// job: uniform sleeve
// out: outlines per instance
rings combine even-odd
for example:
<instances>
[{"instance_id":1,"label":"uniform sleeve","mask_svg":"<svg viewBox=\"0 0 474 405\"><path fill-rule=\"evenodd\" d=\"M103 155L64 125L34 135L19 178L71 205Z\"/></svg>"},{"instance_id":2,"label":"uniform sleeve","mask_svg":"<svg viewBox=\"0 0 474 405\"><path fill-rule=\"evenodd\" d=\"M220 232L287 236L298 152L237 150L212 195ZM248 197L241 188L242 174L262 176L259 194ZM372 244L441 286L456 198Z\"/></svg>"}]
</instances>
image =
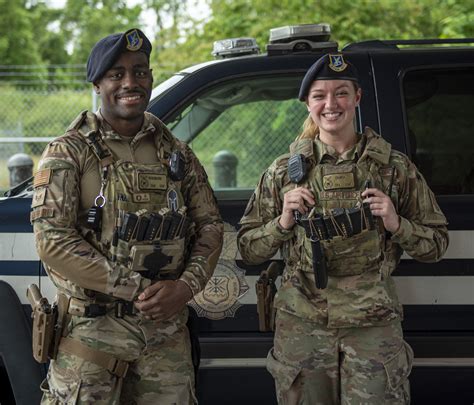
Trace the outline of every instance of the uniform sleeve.
<instances>
[{"instance_id":1,"label":"uniform sleeve","mask_svg":"<svg viewBox=\"0 0 474 405\"><path fill-rule=\"evenodd\" d=\"M243 259L250 264L258 264L270 259L279 249L285 241L293 237L295 231L282 229L279 223L282 210L282 204L279 194L279 189L275 181L274 171L270 167L262 176L248 204L243 217L240 222L241 226L237 237L238 247Z\"/></svg>"},{"instance_id":2,"label":"uniform sleeve","mask_svg":"<svg viewBox=\"0 0 474 405\"><path fill-rule=\"evenodd\" d=\"M149 280L142 278L139 273L131 271L124 266L110 261L83 238L76 228L80 197L80 171L79 156L84 153L84 144L64 137L48 145L43 154L35 178L35 189L33 199L31 218L33 225L37 250L40 258L56 276L69 281L83 288L96 291L126 300L134 300L145 287L150 284Z\"/></svg>"},{"instance_id":3,"label":"uniform sleeve","mask_svg":"<svg viewBox=\"0 0 474 405\"><path fill-rule=\"evenodd\" d=\"M215 197L209 184L207 176L204 169L192 151L187 147L185 147L186 170L183 182L183 188L189 215L190 215L195 225L195 234L190 251L189 258L186 263L185 269L179 280L184 281L190 288L194 295L203 290L207 282L211 277L216 266L222 249L224 228Z\"/></svg>"},{"instance_id":4,"label":"uniform sleeve","mask_svg":"<svg viewBox=\"0 0 474 405\"><path fill-rule=\"evenodd\" d=\"M438 204L433 193L430 189L422 175L417 169L413 163L409 162L404 178L399 180L400 187L399 194L400 198L399 205L400 226L396 233L392 234L392 241L398 243L402 249L414 259L424 262L435 262L441 260L447 248L449 241L449 237L447 227L447 221Z\"/></svg>"}]
</instances>

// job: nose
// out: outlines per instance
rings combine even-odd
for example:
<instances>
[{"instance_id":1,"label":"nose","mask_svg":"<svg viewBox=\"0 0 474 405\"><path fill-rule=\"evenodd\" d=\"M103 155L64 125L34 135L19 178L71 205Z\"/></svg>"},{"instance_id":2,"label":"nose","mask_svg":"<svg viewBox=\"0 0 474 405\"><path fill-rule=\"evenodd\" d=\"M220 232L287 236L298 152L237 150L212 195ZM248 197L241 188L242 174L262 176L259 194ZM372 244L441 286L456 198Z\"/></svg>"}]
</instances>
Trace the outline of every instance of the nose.
<instances>
[{"instance_id":1,"label":"nose","mask_svg":"<svg viewBox=\"0 0 474 405\"><path fill-rule=\"evenodd\" d=\"M326 107L329 108L333 108L337 107L337 101L336 96L332 94L328 94L327 96L326 103Z\"/></svg>"},{"instance_id":2,"label":"nose","mask_svg":"<svg viewBox=\"0 0 474 405\"><path fill-rule=\"evenodd\" d=\"M137 80L135 76L134 72L126 72L122 80L122 87L125 89L132 89L137 87Z\"/></svg>"}]
</instances>

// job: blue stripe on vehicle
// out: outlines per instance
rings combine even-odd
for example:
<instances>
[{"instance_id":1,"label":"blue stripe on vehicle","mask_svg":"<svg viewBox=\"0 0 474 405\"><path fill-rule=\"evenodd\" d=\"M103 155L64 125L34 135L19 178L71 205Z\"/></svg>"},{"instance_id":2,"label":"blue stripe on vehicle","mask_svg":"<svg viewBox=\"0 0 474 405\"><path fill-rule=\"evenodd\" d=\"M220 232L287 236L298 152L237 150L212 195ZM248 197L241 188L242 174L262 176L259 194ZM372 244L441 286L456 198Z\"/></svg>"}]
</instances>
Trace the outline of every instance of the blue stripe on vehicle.
<instances>
[{"instance_id":1,"label":"blue stripe on vehicle","mask_svg":"<svg viewBox=\"0 0 474 405\"><path fill-rule=\"evenodd\" d=\"M2 261L0 267L0 276L37 276L40 270L39 271L40 261ZM47 275L44 271L43 266L41 266L41 275Z\"/></svg>"},{"instance_id":2,"label":"blue stripe on vehicle","mask_svg":"<svg viewBox=\"0 0 474 405\"><path fill-rule=\"evenodd\" d=\"M29 217L31 208L31 198L13 198L0 201L0 232L11 233L22 233L33 232Z\"/></svg>"}]
</instances>

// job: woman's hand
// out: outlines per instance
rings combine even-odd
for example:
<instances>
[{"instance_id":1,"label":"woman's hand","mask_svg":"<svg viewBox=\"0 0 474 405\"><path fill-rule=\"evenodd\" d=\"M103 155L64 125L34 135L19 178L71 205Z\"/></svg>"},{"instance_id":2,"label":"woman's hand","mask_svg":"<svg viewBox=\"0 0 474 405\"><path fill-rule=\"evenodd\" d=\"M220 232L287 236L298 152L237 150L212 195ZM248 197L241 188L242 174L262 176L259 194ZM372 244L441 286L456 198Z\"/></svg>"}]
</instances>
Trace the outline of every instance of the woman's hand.
<instances>
[{"instance_id":1,"label":"woman's hand","mask_svg":"<svg viewBox=\"0 0 474 405\"><path fill-rule=\"evenodd\" d=\"M295 224L294 211L298 211L302 214L307 214L310 208L315 205L315 200L310 190L304 187L298 187L285 193L284 198L283 205L282 214L279 220L279 223L282 228L287 230L292 228Z\"/></svg>"},{"instance_id":2,"label":"woman's hand","mask_svg":"<svg viewBox=\"0 0 474 405\"><path fill-rule=\"evenodd\" d=\"M381 217L386 230L393 234L399 229L400 223L400 219L396 211L391 199L385 194L381 191L375 188L368 188L361 193L362 197L365 198L363 202L365 203L369 203L372 214L375 216Z\"/></svg>"}]
</instances>

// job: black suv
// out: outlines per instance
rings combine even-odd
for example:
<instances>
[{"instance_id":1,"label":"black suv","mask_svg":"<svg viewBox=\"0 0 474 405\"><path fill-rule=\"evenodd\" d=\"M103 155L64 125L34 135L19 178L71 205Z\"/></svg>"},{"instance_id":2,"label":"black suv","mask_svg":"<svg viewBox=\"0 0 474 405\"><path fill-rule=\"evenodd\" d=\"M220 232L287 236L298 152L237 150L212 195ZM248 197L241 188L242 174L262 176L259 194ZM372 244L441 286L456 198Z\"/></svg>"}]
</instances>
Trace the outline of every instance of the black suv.
<instances>
[{"instance_id":1,"label":"black suv","mask_svg":"<svg viewBox=\"0 0 474 405\"><path fill-rule=\"evenodd\" d=\"M216 43L214 52L220 59L193 66L178 73L154 89L149 110L164 121L177 137L189 143L205 167L216 195L226 225L225 246L216 272L203 293L191 304L193 317L197 321L201 350L201 364L198 379L198 396L202 404L276 404L272 379L265 369L265 357L272 344L272 333L260 333L256 305L255 283L260 272L269 265L245 266L236 249L236 230L248 200L261 174L277 156L287 152L289 145L299 133L307 112L305 105L296 99L303 74L322 54L339 50L337 43L329 41L329 27L325 25L312 26L286 27L273 30L266 54L255 53L258 48L251 38L236 38ZM434 192L449 222L450 245L444 259L435 265L415 262L405 255L394 275L405 313L403 324L405 336L415 352L414 368L410 377L413 404L464 403L474 403L474 251L474 54L473 39L444 40L366 41L347 45L341 51L357 68L363 93L355 124L360 132L368 125L414 161ZM1 232L18 233L33 232L28 224L29 202L16 205L17 197L0 202L0 215L10 216L1 227ZM15 394L17 383L9 372ZM42 284L48 283L43 273ZM25 293L17 288L18 295Z\"/></svg>"}]
</instances>

